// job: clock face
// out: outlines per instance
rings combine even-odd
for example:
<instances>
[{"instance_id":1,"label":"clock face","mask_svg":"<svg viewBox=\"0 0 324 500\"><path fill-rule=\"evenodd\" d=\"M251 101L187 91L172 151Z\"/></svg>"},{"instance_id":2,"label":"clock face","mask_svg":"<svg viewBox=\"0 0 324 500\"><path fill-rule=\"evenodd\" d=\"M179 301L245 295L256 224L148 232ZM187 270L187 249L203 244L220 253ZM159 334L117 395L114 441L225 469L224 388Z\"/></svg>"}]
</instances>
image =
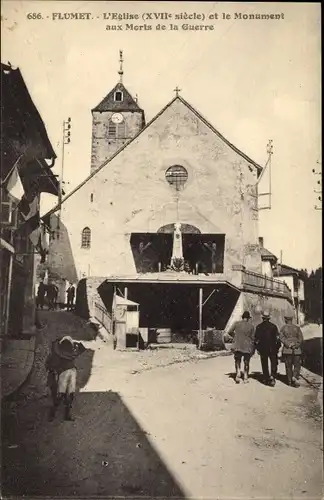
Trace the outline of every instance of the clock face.
<instances>
[{"instance_id":1,"label":"clock face","mask_svg":"<svg viewBox=\"0 0 324 500\"><path fill-rule=\"evenodd\" d=\"M116 124L122 123L124 119L123 115L120 113L114 113L111 118L112 122Z\"/></svg>"}]
</instances>

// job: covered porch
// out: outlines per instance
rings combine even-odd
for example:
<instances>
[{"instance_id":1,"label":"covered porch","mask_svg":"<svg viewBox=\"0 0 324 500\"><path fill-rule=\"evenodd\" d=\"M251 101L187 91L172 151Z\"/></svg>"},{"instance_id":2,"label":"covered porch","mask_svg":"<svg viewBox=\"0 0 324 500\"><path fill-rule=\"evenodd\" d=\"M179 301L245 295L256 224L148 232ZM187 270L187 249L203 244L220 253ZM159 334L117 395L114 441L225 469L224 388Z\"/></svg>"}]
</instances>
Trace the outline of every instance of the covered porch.
<instances>
[{"instance_id":1,"label":"covered porch","mask_svg":"<svg viewBox=\"0 0 324 500\"><path fill-rule=\"evenodd\" d=\"M98 292L109 315L114 316L113 306L116 295L139 304L139 326L141 330L169 332L169 341L191 341L194 336L208 328L223 331L232 314L240 294L240 290L225 280L199 279L178 273L161 273L156 276L142 275L130 277L111 277L105 280L98 288Z\"/></svg>"}]
</instances>

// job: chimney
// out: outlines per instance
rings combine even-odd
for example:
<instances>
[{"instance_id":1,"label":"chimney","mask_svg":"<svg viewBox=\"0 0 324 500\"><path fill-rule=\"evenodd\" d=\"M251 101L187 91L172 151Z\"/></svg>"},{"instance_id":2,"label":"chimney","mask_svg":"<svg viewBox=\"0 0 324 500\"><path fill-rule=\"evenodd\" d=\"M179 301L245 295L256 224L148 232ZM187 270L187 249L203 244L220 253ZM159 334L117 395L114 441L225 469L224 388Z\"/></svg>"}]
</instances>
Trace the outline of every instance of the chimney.
<instances>
[{"instance_id":1,"label":"chimney","mask_svg":"<svg viewBox=\"0 0 324 500\"><path fill-rule=\"evenodd\" d=\"M264 246L264 238L263 237L259 237L259 245L262 249Z\"/></svg>"}]
</instances>

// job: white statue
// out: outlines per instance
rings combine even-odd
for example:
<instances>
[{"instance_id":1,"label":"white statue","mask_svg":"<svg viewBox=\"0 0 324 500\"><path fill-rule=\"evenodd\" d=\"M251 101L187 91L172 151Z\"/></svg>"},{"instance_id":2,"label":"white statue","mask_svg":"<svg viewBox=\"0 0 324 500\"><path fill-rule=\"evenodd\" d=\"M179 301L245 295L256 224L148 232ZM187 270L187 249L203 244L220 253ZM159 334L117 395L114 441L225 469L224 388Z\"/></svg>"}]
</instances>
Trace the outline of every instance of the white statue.
<instances>
[{"instance_id":1,"label":"white statue","mask_svg":"<svg viewBox=\"0 0 324 500\"><path fill-rule=\"evenodd\" d=\"M174 224L173 243L173 248L172 253L171 264L173 263L174 259L183 259L183 253L182 238L181 227L181 223L176 223Z\"/></svg>"}]
</instances>

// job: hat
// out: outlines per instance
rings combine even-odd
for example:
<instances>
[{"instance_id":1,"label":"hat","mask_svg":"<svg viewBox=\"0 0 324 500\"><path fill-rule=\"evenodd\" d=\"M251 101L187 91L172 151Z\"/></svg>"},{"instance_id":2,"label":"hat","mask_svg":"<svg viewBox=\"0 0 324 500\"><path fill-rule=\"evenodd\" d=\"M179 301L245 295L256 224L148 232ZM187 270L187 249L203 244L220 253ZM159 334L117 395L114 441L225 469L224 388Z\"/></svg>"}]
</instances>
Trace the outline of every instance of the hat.
<instances>
[{"instance_id":1,"label":"hat","mask_svg":"<svg viewBox=\"0 0 324 500\"><path fill-rule=\"evenodd\" d=\"M285 319L293 319L293 315L290 313L286 313L284 316Z\"/></svg>"},{"instance_id":2,"label":"hat","mask_svg":"<svg viewBox=\"0 0 324 500\"><path fill-rule=\"evenodd\" d=\"M244 318L250 319L251 317L250 313L248 312L250 311L244 311L242 317L242 319L246 319Z\"/></svg>"},{"instance_id":3,"label":"hat","mask_svg":"<svg viewBox=\"0 0 324 500\"><path fill-rule=\"evenodd\" d=\"M268 310L264 310L262 314L262 318L268 319L269 317L270 319L270 312Z\"/></svg>"},{"instance_id":4,"label":"hat","mask_svg":"<svg viewBox=\"0 0 324 500\"><path fill-rule=\"evenodd\" d=\"M73 359L73 351L74 343L73 339L69 336L64 336L53 343L53 346L54 352L60 356L69 359Z\"/></svg>"},{"instance_id":5,"label":"hat","mask_svg":"<svg viewBox=\"0 0 324 500\"><path fill-rule=\"evenodd\" d=\"M67 342L68 342L73 345L73 340L71 336L63 336L59 341L60 344Z\"/></svg>"}]
</instances>

